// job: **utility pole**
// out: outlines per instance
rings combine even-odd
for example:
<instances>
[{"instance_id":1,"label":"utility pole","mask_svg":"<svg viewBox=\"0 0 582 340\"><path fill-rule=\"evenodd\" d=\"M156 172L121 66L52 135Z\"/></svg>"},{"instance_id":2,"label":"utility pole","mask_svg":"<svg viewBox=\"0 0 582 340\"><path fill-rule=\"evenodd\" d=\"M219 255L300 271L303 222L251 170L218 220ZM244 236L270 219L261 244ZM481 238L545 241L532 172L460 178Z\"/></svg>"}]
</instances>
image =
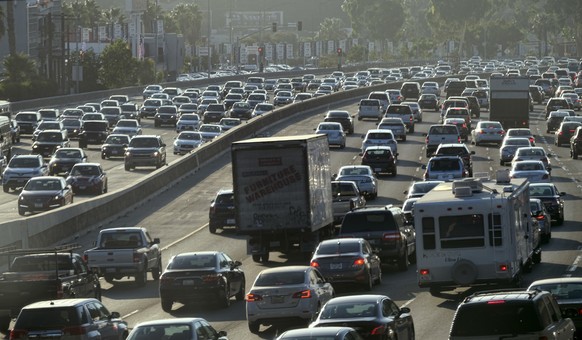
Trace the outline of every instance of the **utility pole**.
<instances>
[{"instance_id":1,"label":"utility pole","mask_svg":"<svg viewBox=\"0 0 582 340\"><path fill-rule=\"evenodd\" d=\"M208 28L207 45L208 57L207 55L208 61L208 79L210 79L211 65L211 50L210 46L211 28L211 17L210 4L210 0L208 0Z\"/></svg>"}]
</instances>

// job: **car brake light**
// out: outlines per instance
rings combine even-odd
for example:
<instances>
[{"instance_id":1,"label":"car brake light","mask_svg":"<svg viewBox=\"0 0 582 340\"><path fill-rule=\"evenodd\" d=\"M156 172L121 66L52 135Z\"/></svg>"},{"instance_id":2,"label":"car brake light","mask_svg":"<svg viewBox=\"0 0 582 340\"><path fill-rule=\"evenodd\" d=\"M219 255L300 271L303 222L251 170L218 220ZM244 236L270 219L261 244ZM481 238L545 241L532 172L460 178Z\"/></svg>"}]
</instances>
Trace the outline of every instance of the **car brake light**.
<instances>
[{"instance_id":1,"label":"car brake light","mask_svg":"<svg viewBox=\"0 0 582 340\"><path fill-rule=\"evenodd\" d=\"M394 232L387 232L383 234L383 240L399 240L401 237L400 232L396 232L398 231Z\"/></svg>"},{"instance_id":2,"label":"car brake light","mask_svg":"<svg viewBox=\"0 0 582 340\"><path fill-rule=\"evenodd\" d=\"M461 143L461 139L459 135L458 138L458 143Z\"/></svg>"},{"instance_id":3,"label":"car brake light","mask_svg":"<svg viewBox=\"0 0 582 340\"><path fill-rule=\"evenodd\" d=\"M430 274L430 270L428 269L420 269L419 272L420 275L428 275Z\"/></svg>"},{"instance_id":4,"label":"car brake light","mask_svg":"<svg viewBox=\"0 0 582 340\"><path fill-rule=\"evenodd\" d=\"M370 334L373 335L383 335L385 333L386 325L381 325L371 330Z\"/></svg>"},{"instance_id":5,"label":"car brake light","mask_svg":"<svg viewBox=\"0 0 582 340\"><path fill-rule=\"evenodd\" d=\"M203 282L208 283L216 283L220 281L222 276L223 275L217 274L208 274L210 275L206 275L202 276L202 278Z\"/></svg>"},{"instance_id":6,"label":"car brake light","mask_svg":"<svg viewBox=\"0 0 582 340\"><path fill-rule=\"evenodd\" d=\"M563 132L561 131L557 134L559 135L563 135Z\"/></svg>"},{"instance_id":7,"label":"car brake light","mask_svg":"<svg viewBox=\"0 0 582 340\"><path fill-rule=\"evenodd\" d=\"M487 304L503 304L506 302L503 300L491 300L493 301L488 301Z\"/></svg>"},{"instance_id":8,"label":"car brake light","mask_svg":"<svg viewBox=\"0 0 582 340\"><path fill-rule=\"evenodd\" d=\"M506 272L508 270L507 265L503 264L502 263L499 267L499 270L503 272Z\"/></svg>"},{"instance_id":9,"label":"car brake light","mask_svg":"<svg viewBox=\"0 0 582 340\"><path fill-rule=\"evenodd\" d=\"M141 261L142 255L139 253L134 253L133 256L133 262L135 263L139 263Z\"/></svg>"},{"instance_id":10,"label":"car brake light","mask_svg":"<svg viewBox=\"0 0 582 340\"><path fill-rule=\"evenodd\" d=\"M312 262L311 260L310 266L313 267L318 268L320 266L318 262L314 260Z\"/></svg>"},{"instance_id":11,"label":"car brake light","mask_svg":"<svg viewBox=\"0 0 582 340\"><path fill-rule=\"evenodd\" d=\"M297 292L293 294L292 298L300 298L298 299L310 298L312 297L311 290L302 290L304 291Z\"/></svg>"},{"instance_id":12,"label":"car brake light","mask_svg":"<svg viewBox=\"0 0 582 340\"><path fill-rule=\"evenodd\" d=\"M14 329L10 331L10 340L23 338L26 336L27 332L26 330L22 330Z\"/></svg>"},{"instance_id":13,"label":"car brake light","mask_svg":"<svg viewBox=\"0 0 582 340\"><path fill-rule=\"evenodd\" d=\"M427 136L425 140L425 143L428 144L429 142L429 136Z\"/></svg>"},{"instance_id":14,"label":"car brake light","mask_svg":"<svg viewBox=\"0 0 582 340\"><path fill-rule=\"evenodd\" d=\"M261 301L263 296L255 294L251 293L248 293L245 300L248 302Z\"/></svg>"},{"instance_id":15,"label":"car brake light","mask_svg":"<svg viewBox=\"0 0 582 340\"><path fill-rule=\"evenodd\" d=\"M357 267L365 265L366 261L364 258L358 258L355 260L354 261L352 266Z\"/></svg>"},{"instance_id":16,"label":"car brake light","mask_svg":"<svg viewBox=\"0 0 582 340\"><path fill-rule=\"evenodd\" d=\"M539 215L534 217L538 220L544 220L545 218L545 216L543 215Z\"/></svg>"}]
</instances>

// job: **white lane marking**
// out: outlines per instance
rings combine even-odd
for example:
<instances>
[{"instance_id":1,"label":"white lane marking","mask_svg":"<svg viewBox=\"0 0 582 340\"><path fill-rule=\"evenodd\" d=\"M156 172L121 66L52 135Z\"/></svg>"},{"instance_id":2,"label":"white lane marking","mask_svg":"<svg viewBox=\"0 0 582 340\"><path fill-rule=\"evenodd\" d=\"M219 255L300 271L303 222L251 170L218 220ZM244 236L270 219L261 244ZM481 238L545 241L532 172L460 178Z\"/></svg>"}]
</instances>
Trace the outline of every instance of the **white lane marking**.
<instances>
[{"instance_id":1,"label":"white lane marking","mask_svg":"<svg viewBox=\"0 0 582 340\"><path fill-rule=\"evenodd\" d=\"M405 307L412 303L416 298L413 298L407 301L401 306L399 307L401 308Z\"/></svg>"},{"instance_id":2,"label":"white lane marking","mask_svg":"<svg viewBox=\"0 0 582 340\"><path fill-rule=\"evenodd\" d=\"M160 249L163 251L164 251L190 237L195 234L199 232L208 226L208 222L197 229L186 235L176 240L162 248Z\"/></svg>"},{"instance_id":3,"label":"white lane marking","mask_svg":"<svg viewBox=\"0 0 582 340\"><path fill-rule=\"evenodd\" d=\"M582 258L579 254L571 265L569 266L567 270L568 272L572 272L576 270L580 261L582 260Z\"/></svg>"},{"instance_id":4,"label":"white lane marking","mask_svg":"<svg viewBox=\"0 0 582 340\"><path fill-rule=\"evenodd\" d=\"M139 311L140 310L135 310L121 317L123 319L129 318L128 317L138 313Z\"/></svg>"}]
</instances>

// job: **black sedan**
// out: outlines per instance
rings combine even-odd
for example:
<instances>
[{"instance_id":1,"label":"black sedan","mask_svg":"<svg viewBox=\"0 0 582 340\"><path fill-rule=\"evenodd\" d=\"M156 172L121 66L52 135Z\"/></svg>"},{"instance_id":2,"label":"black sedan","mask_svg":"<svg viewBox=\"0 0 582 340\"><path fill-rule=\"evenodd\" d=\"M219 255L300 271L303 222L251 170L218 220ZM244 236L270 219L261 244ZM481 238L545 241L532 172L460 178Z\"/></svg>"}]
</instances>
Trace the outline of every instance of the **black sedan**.
<instances>
[{"instance_id":1,"label":"black sedan","mask_svg":"<svg viewBox=\"0 0 582 340\"><path fill-rule=\"evenodd\" d=\"M382 295L353 295L333 298L324 305L316 320L309 327L320 327L339 326L350 327L357 330L360 335L365 339L414 339L414 323L408 307L399 308L389 297Z\"/></svg>"},{"instance_id":2,"label":"black sedan","mask_svg":"<svg viewBox=\"0 0 582 340\"><path fill-rule=\"evenodd\" d=\"M374 253L368 241L362 238L342 238L322 241L316 249L310 263L312 267L318 268L322 275L332 284L340 283L354 283L363 287L366 291L370 291L375 283L381 284L382 275L380 258Z\"/></svg>"},{"instance_id":3,"label":"black sedan","mask_svg":"<svg viewBox=\"0 0 582 340\"><path fill-rule=\"evenodd\" d=\"M67 179L67 183L69 183L74 193L88 192L98 194L106 193L108 190L108 179L105 171L104 171L99 163L80 163L73 166Z\"/></svg>"},{"instance_id":4,"label":"black sedan","mask_svg":"<svg viewBox=\"0 0 582 340\"><path fill-rule=\"evenodd\" d=\"M179 254L171 258L165 270L161 276L159 288L162 309L166 312L171 312L174 302L179 302L186 305L203 301L210 302L216 302L223 307L228 307L233 296L239 301L243 301L245 297L245 276L241 266L241 262L232 260L226 253L214 251L207 251L203 252L191 252Z\"/></svg>"},{"instance_id":5,"label":"black sedan","mask_svg":"<svg viewBox=\"0 0 582 340\"><path fill-rule=\"evenodd\" d=\"M34 177L29 180L20 193L18 200L18 211L20 215L25 215L26 212L31 212L46 211L60 207L69 204L73 203L73 192L71 188L66 182L64 178L55 176L43 176L41 177Z\"/></svg>"},{"instance_id":6,"label":"black sedan","mask_svg":"<svg viewBox=\"0 0 582 340\"><path fill-rule=\"evenodd\" d=\"M354 329L347 327L324 327L320 328L305 328L289 330L280 335L276 340L308 340L315 339L338 340L361 340L362 338Z\"/></svg>"},{"instance_id":7,"label":"black sedan","mask_svg":"<svg viewBox=\"0 0 582 340\"><path fill-rule=\"evenodd\" d=\"M119 157L123 158L130 141L129 135L121 134L110 134L107 138L101 147L101 157L102 159L114 157Z\"/></svg>"},{"instance_id":8,"label":"black sedan","mask_svg":"<svg viewBox=\"0 0 582 340\"><path fill-rule=\"evenodd\" d=\"M233 104L229 112L229 117L233 118L248 119L252 118L253 107L247 102L241 101L242 102L237 102Z\"/></svg>"},{"instance_id":9,"label":"black sedan","mask_svg":"<svg viewBox=\"0 0 582 340\"><path fill-rule=\"evenodd\" d=\"M354 127L353 116L348 111L342 110L331 110L326 113L324 120L326 122L336 122L341 123L344 131L348 134L354 134Z\"/></svg>"},{"instance_id":10,"label":"black sedan","mask_svg":"<svg viewBox=\"0 0 582 340\"><path fill-rule=\"evenodd\" d=\"M564 201L562 197L567 194L564 192L560 192L557 188L553 183L530 183L529 188L530 198L536 198L540 199L550 214L551 218L557 222L557 225L561 225L564 220Z\"/></svg>"},{"instance_id":11,"label":"black sedan","mask_svg":"<svg viewBox=\"0 0 582 340\"><path fill-rule=\"evenodd\" d=\"M87 156L83 149L79 148L61 148L56 151L52 156L49 162L48 169L50 175L61 175L70 171L73 166L78 163L83 163L87 161Z\"/></svg>"}]
</instances>

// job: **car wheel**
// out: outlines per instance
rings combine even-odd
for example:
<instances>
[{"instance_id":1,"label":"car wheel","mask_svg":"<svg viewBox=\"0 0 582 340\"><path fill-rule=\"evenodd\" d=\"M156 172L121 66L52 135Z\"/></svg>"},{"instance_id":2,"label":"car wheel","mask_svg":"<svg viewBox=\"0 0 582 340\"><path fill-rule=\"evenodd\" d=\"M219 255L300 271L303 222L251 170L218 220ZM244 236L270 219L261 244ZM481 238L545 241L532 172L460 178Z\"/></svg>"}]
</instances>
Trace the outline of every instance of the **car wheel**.
<instances>
[{"instance_id":1,"label":"car wheel","mask_svg":"<svg viewBox=\"0 0 582 340\"><path fill-rule=\"evenodd\" d=\"M392 173L392 177L398 176L397 175L397 168L395 167Z\"/></svg>"},{"instance_id":2,"label":"car wheel","mask_svg":"<svg viewBox=\"0 0 582 340\"><path fill-rule=\"evenodd\" d=\"M260 325L260 323L256 322L248 322L249 331L254 334L255 334L259 333Z\"/></svg>"},{"instance_id":3,"label":"car wheel","mask_svg":"<svg viewBox=\"0 0 582 340\"><path fill-rule=\"evenodd\" d=\"M560 217L558 217L557 221L557 225L562 225L564 222L564 218L562 214Z\"/></svg>"},{"instance_id":4,"label":"car wheel","mask_svg":"<svg viewBox=\"0 0 582 340\"><path fill-rule=\"evenodd\" d=\"M163 311L167 313L170 313L172 310L173 301L165 298L162 298L161 301L161 306Z\"/></svg>"},{"instance_id":5,"label":"car wheel","mask_svg":"<svg viewBox=\"0 0 582 340\"><path fill-rule=\"evenodd\" d=\"M433 296L437 297L440 296L441 290L441 288L439 287L430 287L429 289L429 293Z\"/></svg>"},{"instance_id":6,"label":"car wheel","mask_svg":"<svg viewBox=\"0 0 582 340\"><path fill-rule=\"evenodd\" d=\"M504 166L505 164L506 163L502 160L500 160L500 166Z\"/></svg>"},{"instance_id":7,"label":"car wheel","mask_svg":"<svg viewBox=\"0 0 582 340\"><path fill-rule=\"evenodd\" d=\"M268 263L269 261L269 256L270 254L271 253L267 252L261 255L261 262L264 263Z\"/></svg>"},{"instance_id":8,"label":"car wheel","mask_svg":"<svg viewBox=\"0 0 582 340\"><path fill-rule=\"evenodd\" d=\"M410 133L414 133L415 132L415 128L413 125L410 129Z\"/></svg>"},{"instance_id":9,"label":"car wheel","mask_svg":"<svg viewBox=\"0 0 582 340\"><path fill-rule=\"evenodd\" d=\"M372 275L372 274L369 270L368 272L367 279L363 287L364 291L371 291L373 288L374 281Z\"/></svg>"},{"instance_id":10,"label":"car wheel","mask_svg":"<svg viewBox=\"0 0 582 340\"><path fill-rule=\"evenodd\" d=\"M106 282L112 284L114 279L112 275L105 275L104 278Z\"/></svg>"},{"instance_id":11,"label":"car wheel","mask_svg":"<svg viewBox=\"0 0 582 340\"><path fill-rule=\"evenodd\" d=\"M261 255L257 254L252 254L252 258L253 262L259 263L261 260Z\"/></svg>"},{"instance_id":12,"label":"car wheel","mask_svg":"<svg viewBox=\"0 0 582 340\"><path fill-rule=\"evenodd\" d=\"M146 271L145 269L138 272L135 277L135 281L138 286L145 286L147 281L147 269Z\"/></svg>"},{"instance_id":13,"label":"car wheel","mask_svg":"<svg viewBox=\"0 0 582 340\"><path fill-rule=\"evenodd\" d=\"M405 134L402 138L402 142L405 142L406 140L406 136Z\"/></svg>"},{"instance_id":14,"label":"car wheel","mask_svg":"<svg viewBox=\"0 0 582 340\"><path fill-rule=\"evenodd\" d=\"M237 301L243 301L245 300L246 284L245 280L243 277L240 288L235 297Z\"/></svg>"},{"instance_id":15,"label":"car wheel","mask_svg":"<svg viewBox=\"0 0 582 340\"><path fill-rule=\"evenodd\" d=\"M345 144L341 144L340 147L340 149L344 149L345 148Z\"/></svg>"},{"instance_id":16,"label":"car wheel","mask_svg":"<svg viewBox=\"0 0 582 340\"><path fill-rule=\"evenodd\" d=\"M222 298L220 302L220 306L224 308L228 308L230 305L230 290L229 283L227 282L224 289L224 292L222 292Z\"/></svg>"},{"instance_id":17,"label":"car wheel","mask_svg":"<svg viewBox=\"0 0 582 340\"><path fill-rule=\"evenodd\" d=\"M381 265L378 265L378 274L377 272L378 277L376 278L375 283L377 285L381 285L382 281L382 272Z\"/></svg>"},{"instance_id":18,"label":"car wheel","mask_svg":"<svg viewBox=\"0 0 582 340\"><path fill-rule=\"evenodd\" d=\"M559 147L561 146L561 144L559 140L560 139L556 139L555 145Z\"/></svg>"},{"instance_id":19,"label":"car wheel","mask_svg":"<svg viewBox=\"0 0 582 340\"><path fill-rule=\"evenodd\" d=\"M406 250L402 257L399 258L397 263L399 271L407 271L408 267L408 255Z\"/></svg>"},{"instance_id":20,"label":"car wheel","mask_svg":"<svg viewBox=\"0 0 582 340\"><path fill-rule=\"evenodd\" d=\"M26 212L26 210L22 208L19 207L18 210L19 215L24 216Z\"/></svg>"},{"instance_id":21,"label":"car wheel","mask_svg":"<svg viewBox=\"0 0 582 340\"><path fill-rule=\"evenodd\" d=\"M9 186L5 185L3 185L3 190L5 193L9 192L10 189Z\"/></svg>"},{"instance_id":22,"label":"car wheel","mask_svg":"<svg viewBox=\"0 0 582 340\"><path fill-rule=\"evenodd\" d=\"M161 259L162 258L158 259L158 266L153 268L152 271L152 276L155 281L159 280L161 273L160 264L161 266Z\"/></svg>"},{"instance_id":23,"label":"car wheel","mask_svg":"<svg viewBox=\"0 0 582 340\"><path fill-rule=\"evenodd\" d=\"M576 150L573 150L572 153L572 157L573 159L577 159L578 158L578 154Z\"/></svg>"},{"instance_id":24,"label":"car wheel","mask_svg":"<svg viewBox=\"0 0 582 340\"><path fill-rule=\"evenodd\" d=\"M126 171L130 171L131 167L128 163L127 164L126 162L124 167Z\"/></svg>"},{"instance_id":25,"label":"car wheel","mask_svg":"<svg viewBox=\"0 0 582 340\"><path fill-rule=\"evenodd\" d=\"M217 226L214 224L209 224L209 231L211 234L215 234L217 229Z\"/></svg>"},{"instance_id":26,"label":"car wheel","mask_svg":"<svg viewBox=\"0 0 582 340\"><path fill-rule=\"evenodd\" d=\"M100 301L102 300L102 296L101 287L99 284L94 287L94 298Z\"/></svg>"}]
</instances>

